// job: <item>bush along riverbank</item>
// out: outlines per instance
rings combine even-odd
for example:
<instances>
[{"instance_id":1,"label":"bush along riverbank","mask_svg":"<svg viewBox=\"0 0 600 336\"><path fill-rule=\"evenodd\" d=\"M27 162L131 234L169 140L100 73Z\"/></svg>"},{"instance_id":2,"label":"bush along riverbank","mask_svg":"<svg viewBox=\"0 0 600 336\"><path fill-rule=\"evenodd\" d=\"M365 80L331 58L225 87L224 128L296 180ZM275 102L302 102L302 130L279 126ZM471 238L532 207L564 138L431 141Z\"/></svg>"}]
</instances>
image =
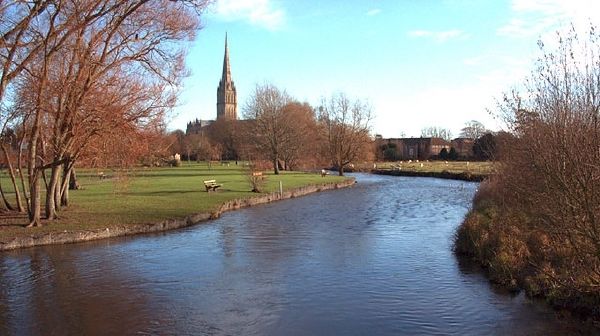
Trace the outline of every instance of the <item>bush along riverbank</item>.
<instances>
[{"instance_id":1,"label":"bush along riverbank","mask_svg":"<svg viewBox=\"0 0 600 336\"><path fill-rule=\"evenodd\" d=\"M374 169L370 171L374 174L396 176L428 177L429 177L458 180L477 182L481 182L489 176L488 174L475 173L467 172L463 172L435 171L420 171L398 170Z\"/></svg>"},{"instance_id":2,"label":"bush along riverbank","mask_svg":"<svg viewBox=\"0 0 600 336\"><path fill-rule=\"evenodd\" d=\"M483 182L474 198L473 207L457 231L455 239L455 253L473 258L484 267L491 281L503 285L513 291L525 290L527 296L545 298L554 308L565 309L591 321L598 326L600 322L600 291L598 258L600 254L587 254L586 250L594 251L592 246L587 246L583 240L570 232L554 232L545 228L545 219L534 212L515 206L511 201L505 202L506 190L502 190L502 184L495 178Z\"/></svg>"}]
</instances>

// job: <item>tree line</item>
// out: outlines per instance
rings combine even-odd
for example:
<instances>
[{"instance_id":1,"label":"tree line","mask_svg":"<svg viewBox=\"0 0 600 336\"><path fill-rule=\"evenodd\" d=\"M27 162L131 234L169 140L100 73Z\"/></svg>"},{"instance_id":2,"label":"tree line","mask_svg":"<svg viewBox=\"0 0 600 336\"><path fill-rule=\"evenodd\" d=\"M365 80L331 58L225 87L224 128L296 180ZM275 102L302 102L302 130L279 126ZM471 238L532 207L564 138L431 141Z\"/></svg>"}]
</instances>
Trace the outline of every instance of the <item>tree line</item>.
<instances>
[{"instance_id":1,"label":"tree line","mask_svg":"<svg viewBox=\"0 0 600 336\"><path fill-rule=\"evenodd\" d=\"M370 106L359 99L352 99L343 93L337 93L328 98L323 98L318 106L314 107L305 102L300 102L285 91L269 83L257 84L243 108L244 120L218 120L206 127L198 134L185 134L181 131L174 132L175 141L172 152L184 153L184 159L193 157L198 160L222 159L235 160L247 160L255 163L268 162L274 173L279 174L280 170L313 169L317 167L335 167L340 175L343 175L344 169L353 162L370 159L372 155L372 140L370 133L372 111Z\"/></svg>"},{"instance_id":2,"label":"tree line","mask_svg":"<svg viewBox=\"0 0 600 336\"><path fill-rule=\"evenodd\" d=\"M199 16L211 1L205 0L51 0L29 1L3 1L0 7L0 56L2 60L0 76L0 145L16 197L14 206L0 188L4 208L27 212L30 226L41 226L42 195L45 195L44 210L46 220L55 219L62 206L68 205L68 191L76 162L100 160L120 160L122 164L131 157L129 153L143 150L147 143L156 141L157 130L164 129L163 115L175 104L177 90L183 74L184 42L192 40L200 25Z\"/></svg>"}]
</instances>

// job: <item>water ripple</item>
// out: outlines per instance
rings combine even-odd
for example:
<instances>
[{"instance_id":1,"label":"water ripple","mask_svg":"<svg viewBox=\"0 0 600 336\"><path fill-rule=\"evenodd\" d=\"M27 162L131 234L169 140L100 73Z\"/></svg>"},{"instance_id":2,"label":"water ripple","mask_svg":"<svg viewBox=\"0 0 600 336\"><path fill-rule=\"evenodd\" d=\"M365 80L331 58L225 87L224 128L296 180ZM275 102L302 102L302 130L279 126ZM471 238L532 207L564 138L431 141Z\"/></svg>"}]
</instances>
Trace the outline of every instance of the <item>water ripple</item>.
<instances>
[{"instance_id":1,"label":"water ripple","mask_svg":"<svg viewBox=\"0 0 600 336\"><path fill-rule=\"evenodd\" d=\"M512 296L491 286L476 267L457 259L451 252L451 237L468 209L477 184L446 180L358 175L358 184L350 189L328 192L228 213L215 221L194 227L167 233L63 246L50 246L0 254L0 334L36 335L47 334L86 334L195 335L396 335L400 334L459 335L568 334L582 332L575 321L557 320L551 310L522 296Z\"/></svg>"}]
</instances>

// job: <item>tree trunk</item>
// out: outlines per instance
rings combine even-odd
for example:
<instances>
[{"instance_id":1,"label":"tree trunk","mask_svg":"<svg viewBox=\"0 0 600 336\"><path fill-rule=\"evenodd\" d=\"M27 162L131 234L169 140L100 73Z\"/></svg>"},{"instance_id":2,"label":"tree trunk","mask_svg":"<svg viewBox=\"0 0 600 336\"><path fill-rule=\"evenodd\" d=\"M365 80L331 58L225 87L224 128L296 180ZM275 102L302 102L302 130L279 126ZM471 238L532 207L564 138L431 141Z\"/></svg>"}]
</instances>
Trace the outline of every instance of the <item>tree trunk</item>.
<instances>
[{"instance_id":1,"label":"tree trunk","mask_svg":"<svg viewBox=\"0 0 600 336\"><path fill-rule=\"evenodd\" d=\"M276 175L280 174L279 173L279 163L277 158L276 157L273 161L274 173Z\"/></svg>"},{"instance_id":2,"label":"tree trunk","mask_svg":"<svg viewBox=\"0 0 600 336\"><path fill-rule=\"evenodd\" d=\"M11 180L15 193L17 208L19 212L24 212L24 209L19 189L17 186L16 177L15 179L14 169L7 150L5 145L2 145L2 150L5 156L6 161L8 166L8 169Z\"/></svg>"},{"instance_id":3,"label":"tree trunk","mask_svg":"<svg viewBox=\"0 0 600 336\"><path fill-rule=\"evenodd\" d=\"M63 165L61 164L56 167L58 173L56 176L56 180L54 190L54 206L56 213L60 212L61 208L62 185L62 169Z\"/></svg>"},{"instance_id":4,"label":"tree trunk","mask_svg":"<svg viewBox=\"0 0 600 336\"><path fill-rule=\"evenodd\" d=\"M338 166L338 172L339 176L344 176L344 166L340 164Z\"/></svg>"},{"instance_id":5,"label":"tree trunk","mask_svg":"<svg viewBox=\"0 0 600 336\"><path fill-rule=\"evenodd\" d=\"M71 166L69 177L69 189L72 190L79 190L80 188L80 184L78 183L75 171L76 170L72 167Z\"/></svg>"},{"instance_id":6,"label":"tree trunk","mask_svg":"<svg viewBox=\"0 0 600 336\"><path fill-rule=\"evenodd\" d=\"M39 172L43 173L36 165L38 162L38 148L40 140L40 127L42 119L42 112L40 108L42 101L42 94L47 80L48 70L47 63L49 59L47 57L43 59L43 67L41 81L37 89L33 123L31 126L31 132L29 137L28 150L28 174L30 194L30 203L29 213L28 213L30 222L28 227L41 226L41 220L40 216L41 208L41 196ZM44 43L44 54L47 55L47 45Z\"/></svg>"},{"instance_id":7,"label":"tree trunk","mask_svg":"<svg viewBox=\"0 0 600 336\"><path fill-rule=\"evenodd\" d=\"M64 207L69 205L69 190L80 190L80 185L77 180L76 173L72 162L66 171L64 175L62 196L61 203Z\"/></svg>"},{"instance_id":8,"label":"tree trunk","mask_svg":"<svg viewBox=\"0 0 600 336\"><path fill-rule=\"evenodd\" d=\"M41 201L40 178L40 173L43 174L43 170L35 166L38 162L38 151L40 132L39 126L41 122L41 111L37 110L36 114L29 142L28 165L28 174L30 194L30 208L28 213L30 222L28 226L29 227L41 226ZM39 106L39 92L37 105Z\"/></svg>"},{"instance_id":9,"label":"tree trunk","mask_svg":"<svg viewBox=\"0 0 600 336\"><path fill-rule=\"evenodd\" d=\"M70 175L69 168L69 161L68 161L63 164L62 174L62 178L61 182L59 186L60 190L60 202L61 206L67 206L68 204L68 195L64 194L68 193L70 178L69 173Z\"/></svg>"},{"instance_id":10,"label":"tree trunk","mask_svg":"<svg viewBox=\"0 0 600 336\"><path fill-rule=\"evenodd\" d=\"M46 190L46 196L45 209L46 219L51 220L56 219L56 190L58 182L58 176L60 172L60 166L53 166L51 169L50 180L47 185Z\"/></svg>"},{"instance_id":11,"label":"tree trunk","mask_svg":"<svg viewBox=\"0 0 600 336\"><path fill-rule=\"evenodd\" d=\"M30 193L31 195L29 217L30 222L28 227L41 226L41 203L40 180L39 176L36 171L30 178Z\"/></svg>"},{"instance_id":12,"label":"tree trunk","mask_svg":"<svg viewBox=\"0 0 600 336\"><path fill-rule=\"evenodd\" d=\"M22 155L23 149L23 145L25 138L25 136L23 136L20 141L19 144L19 148L17 162L17 167L19 175L19 177L21 181L21 186L27 209L28 214L30 211L30 198L28 194L28 191L25 184L25 179L23 174Z\"/></svg>"}]
</instances>

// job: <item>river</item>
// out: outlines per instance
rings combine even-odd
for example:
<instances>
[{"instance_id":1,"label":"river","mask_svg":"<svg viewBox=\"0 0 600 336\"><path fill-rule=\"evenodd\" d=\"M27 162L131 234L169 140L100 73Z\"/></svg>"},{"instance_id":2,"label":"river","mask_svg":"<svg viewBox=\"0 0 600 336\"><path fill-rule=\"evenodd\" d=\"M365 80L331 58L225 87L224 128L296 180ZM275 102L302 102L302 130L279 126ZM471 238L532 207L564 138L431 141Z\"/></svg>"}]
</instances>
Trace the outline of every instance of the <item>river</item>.
<instances>
[{"instance_id":1,"label":"river","mask_svg":"<svg viewBox=\"0 0 600 336\"><path fill-rule=\"evenodd\" d=\"M504 335L559 335L589 332L580 329L578 321L558 315L544 304L530 300L522 295L512 295L491 285L477 266L458 259L451 250L453 235L468 209L478 183L426 178L359 175L353 188L326 192L227 213L217 220L177 231L68 245L39 247L0 253L0 335L381 335L417 334Z\"/></svg>"}]
</instances>

